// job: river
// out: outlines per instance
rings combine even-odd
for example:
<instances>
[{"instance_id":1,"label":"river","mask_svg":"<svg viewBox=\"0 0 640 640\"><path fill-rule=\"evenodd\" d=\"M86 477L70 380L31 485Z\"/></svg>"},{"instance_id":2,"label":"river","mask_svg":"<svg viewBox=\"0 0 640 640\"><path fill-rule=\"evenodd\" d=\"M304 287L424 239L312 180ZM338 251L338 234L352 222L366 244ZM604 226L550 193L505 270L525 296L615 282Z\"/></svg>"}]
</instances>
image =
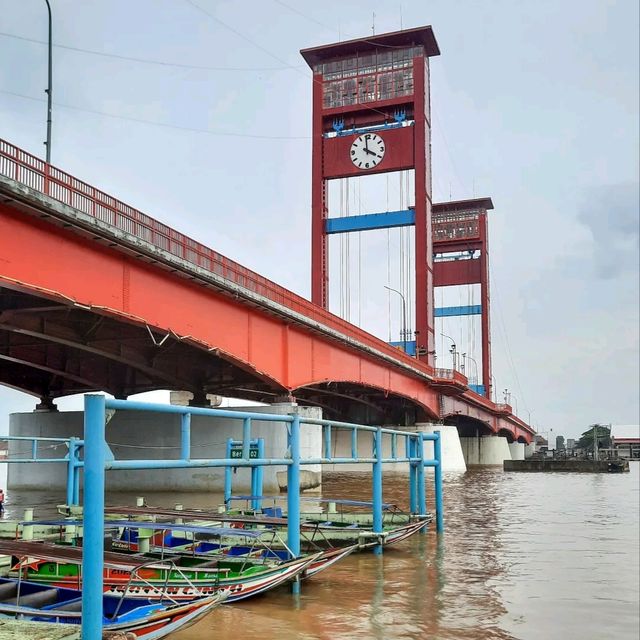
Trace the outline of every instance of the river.
<instances>
[{"instance_id":1,"label":"river","mask_svg":"<svg viewBox=\"0 0 640 640\"><path fill-rule=\"evenodd\" d=\"M388 640L403 639L472 640L506 639L531 640L609 640L637 640L640 634L640 463L632 463L629 474L506 473L498 469L474 470L445 479L445 534L440 540L433 531L407 541L381 555L355 554L303 584L301 596L293 597L285 588L255 599L220 607L196 625L171 637L177 640L276 640ZM323 494L338 497L370 499L371 478L361 474L332 474L325 479ZM19 506L34 505L38 516L50 515L50 505L64 498L58 493L13 492L8 495L7 517L20 517ZM181 501L187 506L211 506L217 502L217 496L189 494L147 496L147 502L169 506ZM408 481L404 476L385 476L385 500L406 506ZM109 495L108 503L132 502L132 495Z\"/></svg>"}]
</instances>

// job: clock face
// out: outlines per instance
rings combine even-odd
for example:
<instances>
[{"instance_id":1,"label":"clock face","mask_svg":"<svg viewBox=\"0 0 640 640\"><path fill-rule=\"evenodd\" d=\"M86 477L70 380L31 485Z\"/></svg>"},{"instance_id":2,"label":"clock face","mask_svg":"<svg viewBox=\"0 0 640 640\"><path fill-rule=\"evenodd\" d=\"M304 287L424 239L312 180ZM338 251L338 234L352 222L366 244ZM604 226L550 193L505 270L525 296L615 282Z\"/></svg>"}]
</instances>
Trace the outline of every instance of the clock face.
<instances>
[{"instance_id":1,"label":"clock face","mask_svg":"<svg viewBox=\"0 0 640 640\"><path fill-rule=\"evenodd\" d=\"M350 157L353 164L357 167L364 170L374 168L383 160L386 148L384 140L378 135L374 133L365 133L356 138L352 144L350 150Z\"/></svg>"}]
</instances>

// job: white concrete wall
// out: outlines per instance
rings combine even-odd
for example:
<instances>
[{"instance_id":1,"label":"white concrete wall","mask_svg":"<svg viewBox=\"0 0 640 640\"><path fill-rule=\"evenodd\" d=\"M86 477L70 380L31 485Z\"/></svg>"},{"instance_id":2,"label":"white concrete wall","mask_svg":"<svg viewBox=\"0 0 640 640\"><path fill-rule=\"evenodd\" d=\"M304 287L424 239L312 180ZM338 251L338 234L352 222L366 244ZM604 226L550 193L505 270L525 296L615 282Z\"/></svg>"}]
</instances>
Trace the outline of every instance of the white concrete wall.
<instances>
[{"instance_id":1,"label":"white concrete wall","mask_svg":"<svg viewBox=\"0 0 640 640\"><path fill-rule=\"evenodd\" d=\"M442 458L442 465L443 473L456 473L465 472L467 468L464 457L458 432L457 427L453 426L432 424L428 423L419 423L415 426L421 431L427 433L432 433L439 430L441 436ZM428 458L433 458L434 443L429 441L425 443L425 456Z\"/></svg>"},{"instance_id":2,"label":"white concrete wall","mask_svg":"<svg viewBox=\"0 0 640 640\"><path fill-rule=\"evenodd\" d=\"M432 433L439 430L442 438L443 472L466 472L466 467L456 427L427 423L419 423L413 426L405 427L388 427L403 431ZM351 457L351 431L335 429L332 432L332 457ZM372 434L365 432L359 432L358 443L358 456L365 458L372 456ZM326 465L324 469L334 471L357 471L371 473L371 465L355 464ZM384 465L384 471L404 472L408 473L408 463L388 463ZM391 457L391 438L388 434L383 439L383 457ZM397 440L397 455L405 455L405 448L404 439L400 437ZM425 455L428 459L433 457L433 442L425 442Z\"/></svg>"},{"instance_id":3,"label":"white concrete wall","mask_svg":"<svg viewBox=\"0 0 640 640\"><path fill-rule=\"evenodd\" d=\"M117 459L174 459L179 457L180 441L180 415L123 411L116 413L107 426L107 439ZM107 488L115 490L137 490L222 491L224 484L224 468L198 468L107 472ZM191 429L191 458L223 458L224 454L228 437L242 439L242 421L201 416L192 416ZM83 436L83 412L55 412L50 413L20 413L10 415L10 434L58 437ZM8 487L15 489L65 488L66 484L66 464L9 464ZM286 457L286 430L281 423L254 421L252 425L252 438L265 438L265 457ZM297 409L303 417L322 418L320 409L284 403L270 406L257 406L231 409L284 415ZM321 454L321 428L304 424L301 428L301 456L318 458ZM233 476L233 492L247 493L250 489L250 469L239 469ZM277 472L287 467L264 467L264 492L278 492ZM321 466L304 467L307 484L321 483ZM62 457L66 452L65 445L54 449L43 449L40 454L49 457ZM30 452L30 444L11 443L10 452Z\"/></svg>"},{"instance_id":4,"label":"white concrete wall","mask_svg":"<svg viewBox=\"0 0 640 640\"><path fill-rule=\"evenodd\" d=\"M511 454L506 437L490 436L483 436L481 437L472 437L460 438L462 449L467 466L492 465L498 465L502 466L504 460L511 460Z\"/></svg>"},{"instance_id":5,"label":"white concrete wall","mask_svg":"<svg viewBox=\"0 0 640 640\"><path fill-rule=\"evenodd\" d=\"M515 443L508 443L509 448L511 455L512 460L525 460L525 444L523 443L513 442Z\"/></svg>"},{"instance_id":6,"label":"white concrete wall","mask_svg":"<svg viewBox=\"0 0 640 640\"><path fill-rule=\"evenodd\" d=\"M533 456L535 452L536 448L535 442L533 442L530 444L525 445L525 459L527 459Z\"/></svg>"}]
</instances>

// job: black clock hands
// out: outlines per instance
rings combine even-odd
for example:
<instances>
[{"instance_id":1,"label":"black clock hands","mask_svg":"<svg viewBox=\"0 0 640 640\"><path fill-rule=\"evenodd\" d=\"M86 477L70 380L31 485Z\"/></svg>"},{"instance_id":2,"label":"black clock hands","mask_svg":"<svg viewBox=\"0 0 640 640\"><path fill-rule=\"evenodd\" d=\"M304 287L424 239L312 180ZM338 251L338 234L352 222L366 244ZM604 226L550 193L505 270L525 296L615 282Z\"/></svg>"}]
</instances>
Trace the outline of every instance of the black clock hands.
<instances>
[{"instance_id":1,"label":"black clock hands","mask_svg":"<svg viewBox=\"0 0 640 640\"><path fill-rule=\"evenodd\" d=\"M375 152L372 151L368 149L368 141L365 137L365 147L364 149L365 153L369 154L370 155L376 155Z\"/></svg>"}]
</instances>

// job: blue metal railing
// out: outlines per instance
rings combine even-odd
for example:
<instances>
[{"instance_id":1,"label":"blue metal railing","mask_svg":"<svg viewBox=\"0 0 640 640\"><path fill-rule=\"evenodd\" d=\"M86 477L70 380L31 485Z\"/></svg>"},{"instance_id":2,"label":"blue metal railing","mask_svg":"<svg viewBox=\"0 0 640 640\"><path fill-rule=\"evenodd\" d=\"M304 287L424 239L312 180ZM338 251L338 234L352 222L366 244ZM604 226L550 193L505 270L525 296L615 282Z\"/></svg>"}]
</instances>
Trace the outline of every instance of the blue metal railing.
<instances>
[{"instance_id":1,"label":"blue metal railing","mask_svg":"<svg viewBox=\"0 0 640 640\"><path fill-rule=\"evenodd\" d=\"M258 470L265 466L279 465L287 467L287 545L294 556L300 555L300 470L302 465L357 463L372 464L373 532L383 533L383 464L402 462L410 464L410 491L412 512L426 516L424 466L435 466L435 492L437 532L443 532L441 453L439 433L427 434L342 422L306 418L296 414L282 415L154 404L108 399L100 395L86 395L84 418L84 461L78 461L77 466L84 467L84 486L83 597L82 637L86 640L100 640L102 631L104 504L105 470L217 467L247 467ZM105 439L107 410L145 411L180 415L180 458L168 460L156 459L118 460L112 456ZM191 414L242 421L242 439L227 441L226 459L195 459L191 457ZM287 430L287 450L282 458L264 458L264 445L251 438L252 420L277 423ZM300 450L300 432L303 427L314 426L322 429L326 438L321 458L302 458ZM333 457L331 450L331 429L351 431L351 457ZM358 457L358 433L371 433L372 452L370 457ZM425 460L423 443L427 440L434 441L434 458ZM252 495L261 495L261 479L255 472L252 476ZM391 439L391 457L383 457L383 438ZM241 447L241 458L232 458L233 447ZM398 438L405 441L404 455L399 455ZM252 446L258 446L257 457L251 457ZM381 554L382 548L379 544L374 551ZM299 583L295 582L294 591L299 591Z\"/></svg>"},{"instance_id":2,"label":"blue metal railing","mask_svg":"<svg viewBox=\"0 0 640 640\"><path fill-rule=\"evenodd\" d=\"M66 498L68 505L79 504L79 479L80 469L83 465L80 459L80 451L84 445L84 440L73 437L68 438L29 436L7 436L0 436L0 441L30 443L30 457L12 457L0 458L0 463L9 464L40 463L62 463L67 464L67 475ZM45 445L49 448L63 445L67 446L67 455L63 457L41 457L41 445Z\"/></svg>"}]
</instances>

